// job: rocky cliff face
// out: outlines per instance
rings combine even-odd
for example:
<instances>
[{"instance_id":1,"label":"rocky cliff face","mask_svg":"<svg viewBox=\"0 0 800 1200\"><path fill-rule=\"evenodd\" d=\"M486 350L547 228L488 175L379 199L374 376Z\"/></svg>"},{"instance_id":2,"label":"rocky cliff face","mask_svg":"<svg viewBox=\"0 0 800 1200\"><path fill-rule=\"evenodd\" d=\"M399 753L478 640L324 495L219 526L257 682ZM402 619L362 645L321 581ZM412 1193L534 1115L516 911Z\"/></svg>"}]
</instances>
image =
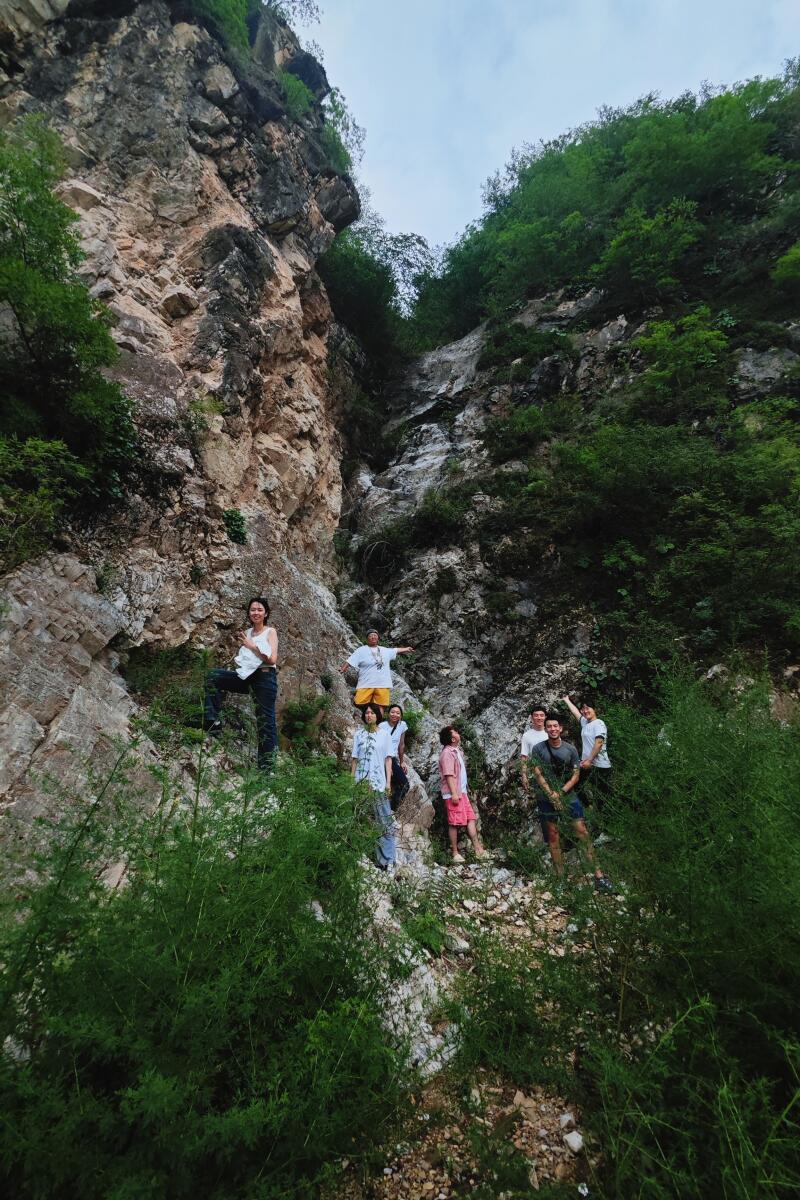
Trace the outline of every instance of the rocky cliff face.
<instances>
[{"instance_id":1,"label":"rocky cliff face","mask_svg":"<svg viewBox=\"0 0 800 1200\"><path fill-rule=\"evenodd\" d=\"M581 658L587 655L594 624L592 615L569 601L570 585L562 573L557 546L550 547L534 576L502 575L489 565L475 525L496 500L479 492L473 497L460 535L451 542L413 553L409 566L380 590L370 586L369 554L360 578L350 582L342 597L349 611L388 625L390 641L410 642L419 650L408 677L427 709L423 746L417 750L417 766L433 791L436 786L436 726L459 717L468 719L486 759L488 782L496 798L516 794L508 786L532 701L549 703L577 684ZM571 335L575 356L571 362L558 355L545 358L523 382L498 384L479 364L487 336L484 327L413 362L389 399L400 441L395 459L377 476L365 468L358 474L347 519L357 547L380 542L382 525L410 513L427 493L492 470L481 435L490 417L506 415L513 392L530 403L556 392L576 392L589 400L593 389L613 384L611 349L641 332L621 316L609 321L597 314L599 294L593 291L575 300L533 300L517 319L524 327L564 332L579 322L582 330ZM562 596L563 615L553 616L552 598ZM511 473L525 465L509 462L494 470ZM520 536L524 531L509 529L506 537ZM542 598L551 601L543 612Z\"/></svg>"},{"instance_id":2,"label":"rocky cliff face","mask_svg":"<svg viewBox=\"0 0 800 1200\"><path fill-rule=\"evenodd\" d=\"M120 356L115 372L133 402L145 454L160 478L160 497L141 495L110 520L101 514L95 530L65 529L64 554L32 563L5 580L0 669L6 701L0 738L3 801L20 812L37 811L42 793L36 780L52 774L62 786L78 787L86 772L60 751L73 728L126 732L133 705L117 669L118 651L132 645L174 646L189 639L227 651L226 636L242 624L241 606L248 594L267 592L283 639L283 695L318 686L320 672L338 661L347 632L328 589L333 579L332 539L342 505L337 401L326 376L331 310L313 265L335 234L359 213L353 182L330 168L320 138L322 121L316 107L298 121L287 117L275 69L296 71L319 99L328 88L324 73L280 20L265 17L249 64L227 55L207 30L178 19L182 10L161 0L110 4L16 0L4 8L0 33L0 123L40 112L61 134L70 164L62 198L79 213L86 283L111 309ZM246 543L232 542L224 514L232 509L242 513Z\"/></svg>"}]
</instances>

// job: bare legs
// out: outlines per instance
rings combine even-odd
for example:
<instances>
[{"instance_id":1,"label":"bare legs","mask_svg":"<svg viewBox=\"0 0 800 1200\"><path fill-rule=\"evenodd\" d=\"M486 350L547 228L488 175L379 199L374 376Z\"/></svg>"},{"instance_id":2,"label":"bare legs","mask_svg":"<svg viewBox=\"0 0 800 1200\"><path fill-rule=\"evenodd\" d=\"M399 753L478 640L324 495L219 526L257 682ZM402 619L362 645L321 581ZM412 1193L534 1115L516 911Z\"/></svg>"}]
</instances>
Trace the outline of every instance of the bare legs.
<instances>
[{"instance_id":1,"label":"bare legs","mask_svg":"<svg viewBox=\"0 0 800 1200\"><path fill-rule=\"evenodd\" d=\"M573 820L573 829L576 836L582 844L585 856L594 869L594 873L597 878L602 878L603 874L597 863L593 845L583 818ZM548 820L545 824L548 845L556 874L562 876L564 872L563 856L556 822Z\"/></svg>"},{"instance_id":2,"label":"bare legs","mask_svg":"<svg viewBox=\"0 0 800 1200\"><path fill-rule=\"evenodd\" d=\"M476 820L472 819L467 822L466 828L468 837L469 837L476 857L481 858L485 852L477 832ZM451 852L454 857L458 853L458 838L460 829L464 826L448 825L448 835Z\"/></svg>"}]
</instances>

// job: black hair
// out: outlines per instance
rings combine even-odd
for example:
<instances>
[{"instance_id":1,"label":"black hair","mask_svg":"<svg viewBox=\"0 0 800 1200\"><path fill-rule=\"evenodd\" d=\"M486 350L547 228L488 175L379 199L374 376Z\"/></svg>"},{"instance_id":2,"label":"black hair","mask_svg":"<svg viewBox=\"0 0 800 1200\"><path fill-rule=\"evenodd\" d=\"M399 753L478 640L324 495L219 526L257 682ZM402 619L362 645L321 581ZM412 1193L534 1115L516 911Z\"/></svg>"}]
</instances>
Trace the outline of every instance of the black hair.
<instances>
[{"instance_id":1,"label":"black hair","mask_svg":"<svg viewBox=\"0 0 800 1200\"><path fill-rule=\"evenodd\" d=\"M447 725L440 730L439 737L440 743L444 746L449 746L452 742L452 734L455 728L453 725Z\"/></svg>"},{"instance_id":2,"label":"black hair","mask_svg":"<svg viewBox=\"0 0 800 1200\"><path fill-rule=\"evenodd\" d=\"M245 610L249 617L249 611L252 603L256 602L261 604L265 609L266 614L265 617L265 623L269 619L270 613L270 606L268 601L265 597L259 596L255 596L250 598L247 602Z\"/></svg>"},{"instance_id":3,"label":"black hair","mask_svg":"<svg viewBox=\"0 0 800 1200\"><path fill-rule=\"evenodd\" d=\"M547 707L542 703L536 702L531 705L530 714L532 714L537 711L541 711L547 714Z\"/></svg>"},{"instance_id":4,"label":"black hair","mask_svg":"<svg viewBox=\"0 0 800 1200\"><path fill-rule=\"evenodd\" d=\"M382 722L384 718L381 706L374 702L368 702L361 707L362 721L366 725L366 714L368 709L370 709L377 715L377 723Z\"/></svg>"},{"instance_id":5,"label":"black hair","mask_svg":"<svg viewBox=\"0 0 800 1200\"><path fill-rule=\"evenodd\" d=\"M597 711L597 703L595 697L588 695L581 699L577 706L579 709L586 705Z\"/></svg>"},{"instance_id":6,"label":"black hair","mask_svg":"<svg viewBox=\"0 0 800 1200\"><path fill-rule=\"evenodd\" d=\"M386 710L387 717L392 708L398 708L400 711L401 721L403 718L404 712L403 708L401 704L397 702L393 702L388 704Z\"/></svg>"},{"instance_id":7,"label":"black hair","mask_svg":"<svg viewBox=\"0 0 800 1200\"><path fill-rule=\"evenodd\" d=\"M563 727L563 720L562 716L559 712L551 710L547 712L545 718L545 722L555 720Z\"/></svg>"}]
</instances>

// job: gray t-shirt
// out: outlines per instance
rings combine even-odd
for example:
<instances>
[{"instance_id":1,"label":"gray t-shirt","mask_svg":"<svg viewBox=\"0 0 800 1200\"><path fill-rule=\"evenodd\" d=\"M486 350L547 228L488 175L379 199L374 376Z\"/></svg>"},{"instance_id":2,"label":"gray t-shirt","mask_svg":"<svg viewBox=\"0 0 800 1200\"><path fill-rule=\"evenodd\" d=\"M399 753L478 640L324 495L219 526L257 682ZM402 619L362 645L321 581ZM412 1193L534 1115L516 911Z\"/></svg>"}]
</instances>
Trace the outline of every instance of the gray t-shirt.
<instances>
[{"instance_id":1,"label":"gray t-shirt","mask_svg":"<svg viewBox=\"0 0 800 1200\"><path fill-rule=\"evenodd\" d=\"M533 766L539 766L552 787L559 788L570 779L574 771L580 767L580 757L574 745L563 740L557 748L551 746L548 740L536 745L533 749L531 757Z\"/></svg>"}]
</instances>

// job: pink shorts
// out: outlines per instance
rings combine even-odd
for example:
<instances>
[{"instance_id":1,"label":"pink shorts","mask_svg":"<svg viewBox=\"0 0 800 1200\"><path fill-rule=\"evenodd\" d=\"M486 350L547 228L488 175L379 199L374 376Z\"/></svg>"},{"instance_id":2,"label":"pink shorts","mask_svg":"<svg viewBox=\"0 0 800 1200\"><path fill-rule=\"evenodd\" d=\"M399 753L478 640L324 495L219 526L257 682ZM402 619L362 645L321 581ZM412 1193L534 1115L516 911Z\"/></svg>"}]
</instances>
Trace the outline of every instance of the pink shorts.
<instances>
[{"instance_id":1,"label":"pink shorts","mask_svg":"<svg viewBox=\"0 0 800 1200\"><path fill-rule=\"evenodd\" d=\"M445 805L448 824L452 826L466 826L469 821L477 819L475 812L466 793L462 793L461 797L454 799L445 797Z\"/></svg>"}]
</instances>

